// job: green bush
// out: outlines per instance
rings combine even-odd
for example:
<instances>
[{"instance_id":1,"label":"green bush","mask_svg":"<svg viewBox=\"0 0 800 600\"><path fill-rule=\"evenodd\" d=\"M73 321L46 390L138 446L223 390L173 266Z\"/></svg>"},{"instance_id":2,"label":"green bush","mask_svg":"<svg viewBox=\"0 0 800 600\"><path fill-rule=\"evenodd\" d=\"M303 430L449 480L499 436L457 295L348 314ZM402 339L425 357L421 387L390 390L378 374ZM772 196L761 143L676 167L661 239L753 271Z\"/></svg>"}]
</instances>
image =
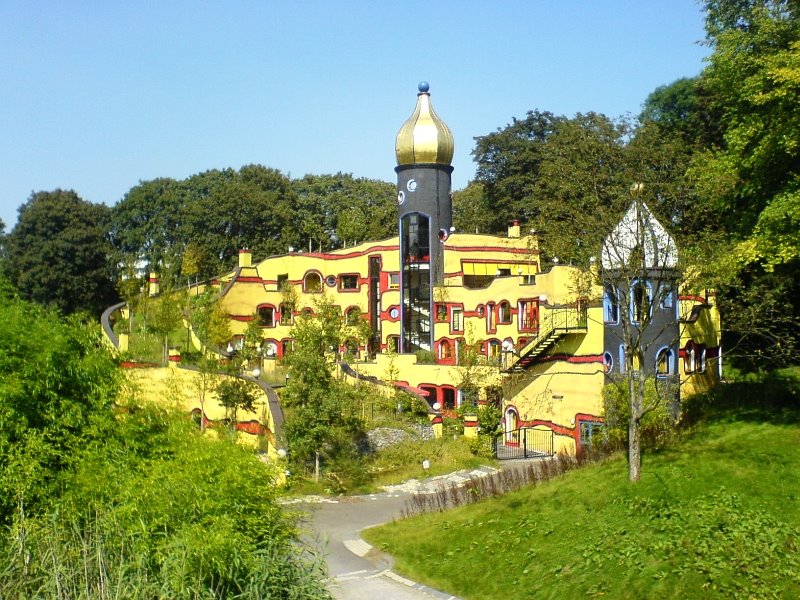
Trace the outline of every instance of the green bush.
<instances>
[{"instance_id":1,"label":"green bush","mask_svg":"<svg viewBox=\"0 0 800 600\"><path fill-rule=\"evenodd\" d=\"M416 353L416 360L418 364L435 364L435 356L431 351L427 350L418 350Z\"/></svg>"},{"instance_id":2,"label":"green bush","mask_svg":"<svg viewBox=\"0 0 800 600\"><path fill-rule=\"evenodd\" d=\"M76 469L61 474L60 483L64 493L52 502L48 512L37 519L18 514L14 531L1 549L8 577L1 578L0 597L149 598L310 597L327 597L321 582L321 566L302 557L294 541L296 530L275 503L274 473L247 449L224 441L211 441L199 435L183 416L152 407L138 407L122 415L117 436L89 446Z\"/></svg>"},{"instance_id":3,"label":"green bush","mask_svg":"<svg viewBox=\"0 0 800 600\"><path fill-rule=\"evenodd\" d=\"M645 405L656 407L644 415L641 422L641 437L643 450L663 448L674 435L676 422L671 413L669 398L663 396L662 392L658 389L656 380L650 379L645 382ZM630 418L627 390L623 386L607 385L604 389L604 416L608 445L612 448L620 448L627 447Z\"/></svg>"},{"instance_id":4,"label":"green bush","mask_svg":"<svg viewBox=\"0 0 800 600\"><path fill-rule=\"evenodd\" d=\"M319 562L302 555L293 523L283 514L275 501L274 472L259 461L250 449L201 436L186 415L155 407L124 404L121 398L121 372L101 341L97 327L60 319L57 315L11 297L0 280L0 519L5 527L0 534L0 598L74 599L139 598L327 598Z\"/></svg>"}]
</instances>

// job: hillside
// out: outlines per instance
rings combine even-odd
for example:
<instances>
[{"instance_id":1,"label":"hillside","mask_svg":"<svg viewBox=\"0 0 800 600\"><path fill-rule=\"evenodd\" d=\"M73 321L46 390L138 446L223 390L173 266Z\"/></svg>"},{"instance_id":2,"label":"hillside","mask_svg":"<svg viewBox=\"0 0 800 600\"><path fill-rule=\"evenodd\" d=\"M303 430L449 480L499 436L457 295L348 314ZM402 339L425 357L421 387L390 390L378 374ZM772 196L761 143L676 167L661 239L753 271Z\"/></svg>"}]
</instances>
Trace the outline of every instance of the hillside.
<instances>
[{"instance_id":1,"label":"hillside","mask_svg":"<svg viewBox=\"0 0 800 600\"><path fill-rule=\"evenodd\" d=\"M800 425L798 421L798 380L796 371L767 381L747 381L721 387L715 396L687 405L687 426L671 449L645 457L642 480L637 486L627 483L625 459L621 456L567 475L557 480L462 509L397 522L366 532L365 539L395 556L397 572L467 599L510 598L721 598L800 597Z\"/></svg>"}]
</instances>

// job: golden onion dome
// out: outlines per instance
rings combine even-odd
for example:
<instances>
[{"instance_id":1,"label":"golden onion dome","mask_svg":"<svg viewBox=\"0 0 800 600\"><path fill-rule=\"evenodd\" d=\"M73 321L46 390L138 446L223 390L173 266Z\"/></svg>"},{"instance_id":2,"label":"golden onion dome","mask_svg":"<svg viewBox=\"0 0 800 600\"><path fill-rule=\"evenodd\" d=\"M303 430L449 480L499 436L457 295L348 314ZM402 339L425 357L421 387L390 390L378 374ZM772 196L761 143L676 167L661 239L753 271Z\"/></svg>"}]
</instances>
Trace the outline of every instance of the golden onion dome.
<instances>
[{"instance_id":1,"label":"golden onion dome","mask_svg":"<svg viewBox=\"0 0 800 600\"><path fill-rule=\"evenodd\" d=\"M403 125L397 135L396 142L396 158L398 166L421 164L451 165L454 152L454 145L452 133L447 126L435 113L430 103L429 86L427 82L421 82L418 87L419 91L416 107L413 114Z\"/></svg>"}]
</instances>

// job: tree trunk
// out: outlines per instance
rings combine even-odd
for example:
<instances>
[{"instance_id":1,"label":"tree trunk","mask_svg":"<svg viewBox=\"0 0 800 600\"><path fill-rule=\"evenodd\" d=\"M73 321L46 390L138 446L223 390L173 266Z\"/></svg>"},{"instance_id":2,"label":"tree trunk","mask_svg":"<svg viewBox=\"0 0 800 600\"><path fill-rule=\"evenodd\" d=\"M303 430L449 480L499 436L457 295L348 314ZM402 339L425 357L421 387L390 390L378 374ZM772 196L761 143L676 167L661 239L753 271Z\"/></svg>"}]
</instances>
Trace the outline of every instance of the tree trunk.
<instances>
[{"instance_id":1,"label":"tree trunk","mask_svg":"<svg viewBox=\"0 0 800 600\"><path fill-rule=\"evenodd\" d=\"M640 481L641 467L641 452L640 429L640 423L638 418L632 417L629 426L629 481L636 482Z\"/></svg>"},{"instance_id":2,"label":"tree trunk","mask_svg":"<svg viewBox=\"0 0 800 600\"><path fill-rule=\"evenodd\" d=\"M643 408L643 399L644 387L631 376L629 379L629 389L630 417L628 443L629 481L636 482L640 481L641 469L641 420Z\"/></svg>"}]
</instances>

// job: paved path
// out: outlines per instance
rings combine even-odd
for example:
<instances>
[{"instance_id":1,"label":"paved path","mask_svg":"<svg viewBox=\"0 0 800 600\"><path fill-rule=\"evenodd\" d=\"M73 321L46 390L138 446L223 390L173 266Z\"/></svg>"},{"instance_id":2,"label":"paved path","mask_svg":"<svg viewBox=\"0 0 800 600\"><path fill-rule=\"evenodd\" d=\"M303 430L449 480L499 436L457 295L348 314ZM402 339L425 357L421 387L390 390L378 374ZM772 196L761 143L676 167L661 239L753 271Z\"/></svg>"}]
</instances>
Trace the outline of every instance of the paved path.
<instances>
[{"instance_id":1,"label":"paved path","mask_svg":"<svg viewBox=\"0 0 800 600\"><path fill-rule=\"evenodd\" d=\"M442 486L458 485L473 477L481 477L497 471L490 467L484 467L471 471L463 471L420 481L413 480L397 486L390 486L388 491L378 494L311 501L298 505L308 512L310 525L317 538L316 542L320 550L325 556L331 581L330 588L334 597L340 600L406 600L455 599L455 597L432 589L404 578L391 571L392 563L391 557L370 546L360 538L360 532L366 528L388 522L401 516L406 503L413 493L432 493Z\"/></svg>"}]
</instances>

